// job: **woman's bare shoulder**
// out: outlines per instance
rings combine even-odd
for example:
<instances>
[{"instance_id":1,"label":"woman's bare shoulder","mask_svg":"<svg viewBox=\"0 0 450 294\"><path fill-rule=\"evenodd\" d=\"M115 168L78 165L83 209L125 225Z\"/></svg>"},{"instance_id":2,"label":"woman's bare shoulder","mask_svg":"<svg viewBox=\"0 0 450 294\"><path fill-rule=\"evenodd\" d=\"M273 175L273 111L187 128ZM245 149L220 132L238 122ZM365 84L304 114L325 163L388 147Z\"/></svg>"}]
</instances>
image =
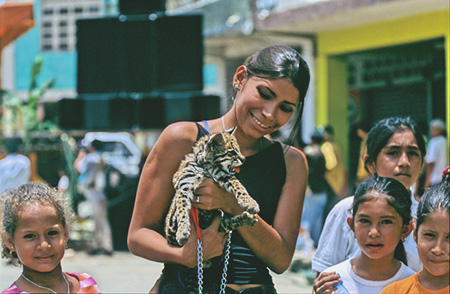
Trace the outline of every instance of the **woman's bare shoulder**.
<instances>
[{"instance_id":1,"label":"woman's bare shoulder","mask_svg":"<svg viewBox=\"0 0 450 294\"><path fill-rule=\"evenodd\" d=\"M184 141L195 142L197 137L198 130L195 123L191 122L181 121L183 122L176 122L169 125L164 129L160 136L159 140L178 141Z\"/></svg>"},{"instance_id":2,"label":"woman's bare shoulder","mask_svg":"<svg viewBox=\"0 0 450 294\"><path fill-rule=\"evenodd\" d=\"M305 154L302 151L295 147L283 144L284 155L286 164L287 166L291 165L298 166L298 167L303 169L307 168L307 162Z\"/></svg>"}]
</instances>

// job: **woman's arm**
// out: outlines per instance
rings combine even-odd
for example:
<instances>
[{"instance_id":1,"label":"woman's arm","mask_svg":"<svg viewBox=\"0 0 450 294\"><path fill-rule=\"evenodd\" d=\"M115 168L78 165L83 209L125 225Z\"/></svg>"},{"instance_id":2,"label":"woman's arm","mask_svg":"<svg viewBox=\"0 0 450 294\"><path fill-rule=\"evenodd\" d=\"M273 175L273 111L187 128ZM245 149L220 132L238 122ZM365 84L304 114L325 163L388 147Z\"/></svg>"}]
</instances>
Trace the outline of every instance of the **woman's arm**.
<instances>
[{"instance_id":1,"label":"woman's arm","mask_svg":"<svg viewBox=\"0 0 450 294\"><path fill-rule=\"evenodd\" d=\"M165 218L174 194L172 178L181 161L187 153L191 152L197 136L197 127L192 123L182 122L170 125L163 131L149 155L143 168L138 187L135 205L129 230L128 243L130 251L134 254L153 261L169 263L177 263L192 267L197 265L196 258L197 237L195 231L191 229L191 236L187 244L180 248L169 244L164 237ZM223 245L225 240L223 233L217 233L218 223L201 232L204 238L203 247L205 260L222 254Z\"/></svg>"}]
</instances>

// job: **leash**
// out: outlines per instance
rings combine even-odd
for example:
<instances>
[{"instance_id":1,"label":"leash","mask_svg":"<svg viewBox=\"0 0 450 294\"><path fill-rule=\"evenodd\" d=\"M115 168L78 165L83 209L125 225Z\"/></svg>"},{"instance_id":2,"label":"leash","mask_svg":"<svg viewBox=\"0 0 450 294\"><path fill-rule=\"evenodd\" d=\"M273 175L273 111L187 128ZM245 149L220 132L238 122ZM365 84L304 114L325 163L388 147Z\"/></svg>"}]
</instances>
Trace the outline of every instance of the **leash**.
<instances>
[{"instance_id":1,"label":"leash","mask_svg":"<svg viewBox=\"0 0 450 294\"><path fill-rule=\"evenodd\" d=\"M203 294L203 254L202 241L201 230L199 224L199 215L197 207L192 207L190 211L192 216L197 233L198 238L197 240L198 244L197 249L197 255L198 271L197 269L198 277L198 290L199 294ZM227 239L226 246L224 261L224 265L221 282L220 289L220 294L224 294L225 293L227 273L227 269L229 262L230 251L231 245L231 239L232 231L229 231Z\"/></svg>"}]
</instances>

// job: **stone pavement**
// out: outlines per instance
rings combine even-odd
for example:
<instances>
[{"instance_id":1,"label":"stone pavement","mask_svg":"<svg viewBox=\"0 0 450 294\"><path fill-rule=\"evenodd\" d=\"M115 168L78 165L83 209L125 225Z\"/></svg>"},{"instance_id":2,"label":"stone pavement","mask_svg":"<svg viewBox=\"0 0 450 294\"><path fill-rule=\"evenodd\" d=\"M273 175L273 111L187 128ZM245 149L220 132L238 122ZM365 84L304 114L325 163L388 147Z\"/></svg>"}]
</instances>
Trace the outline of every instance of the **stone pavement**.
<instances>
[{"instance_id":1,"label":"stone pavement","mask_svg":"<svg viewBox=\"0 0 450 294\"><path fill-rule=\"evenodd\" d=\"M149 261L135 256L127 252L115 252L112 257L104 256L90 256L83 252L75 251L68 249L62 262L63 270L77 272L84 272L88 273L94 277L99 285L102 293L147 293L155 281L159 276L162 268L161 264ZM306 278L300 274L287 271L283 275L272 274L276 288L280 294L289 293L312 293L312 288L307 282ZM6 264L6 260L0 260L0 291L4 290L8 286L17 279L21 272L21 268Z\"/></svg>"}]
</instances>

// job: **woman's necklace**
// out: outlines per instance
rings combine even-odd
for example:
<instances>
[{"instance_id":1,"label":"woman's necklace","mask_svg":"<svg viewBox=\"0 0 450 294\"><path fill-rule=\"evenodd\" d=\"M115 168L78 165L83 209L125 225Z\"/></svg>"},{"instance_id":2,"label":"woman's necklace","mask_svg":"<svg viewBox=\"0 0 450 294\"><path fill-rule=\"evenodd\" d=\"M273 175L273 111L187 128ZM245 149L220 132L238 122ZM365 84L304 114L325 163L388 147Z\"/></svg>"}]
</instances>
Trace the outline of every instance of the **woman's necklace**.
<instances>
[{"instance_id":1,"label":"woman's necklace","mask_svg":"<svg viewBox=\"0 0 450 294\"><path fill-rule=\"evenodd\" d=\"M223 116L221 117L223 128L223 130L226 132L230 132L234 129L232 128L228 129L228 131L225 127L224 118Z\"/></svg>"},{"instance_id":2,"label":"woman's necklace","mask_svg":"<svg viewBox=\"0 0 450 294\"><path fill-rule=\"evenodd\" d=\"M37 284L29 279L22 273L21 276L30 283L42 289L48 290L49 291L55 294L59 293L51 289ZM69 282L67 280L64 273L62 273L64 279L67 286L67 294L69 294L70 290Z\"/></svg>"},{"instance_id":3,"label":"woman's necklace","mask_svg":"<svg viewBox=\"0 0 450 294\"><path fill-rule=\"evenodd\" d=\"M226 132L230 132L234 129L232 128L228 129L228 131L225 127L224 118L223 116L221 117L223 129ZM263 143L261 137L259 140L258 138L259 144L259 148L258 152L262 150L263 148Z\"/></svg>"}]
</instances>

